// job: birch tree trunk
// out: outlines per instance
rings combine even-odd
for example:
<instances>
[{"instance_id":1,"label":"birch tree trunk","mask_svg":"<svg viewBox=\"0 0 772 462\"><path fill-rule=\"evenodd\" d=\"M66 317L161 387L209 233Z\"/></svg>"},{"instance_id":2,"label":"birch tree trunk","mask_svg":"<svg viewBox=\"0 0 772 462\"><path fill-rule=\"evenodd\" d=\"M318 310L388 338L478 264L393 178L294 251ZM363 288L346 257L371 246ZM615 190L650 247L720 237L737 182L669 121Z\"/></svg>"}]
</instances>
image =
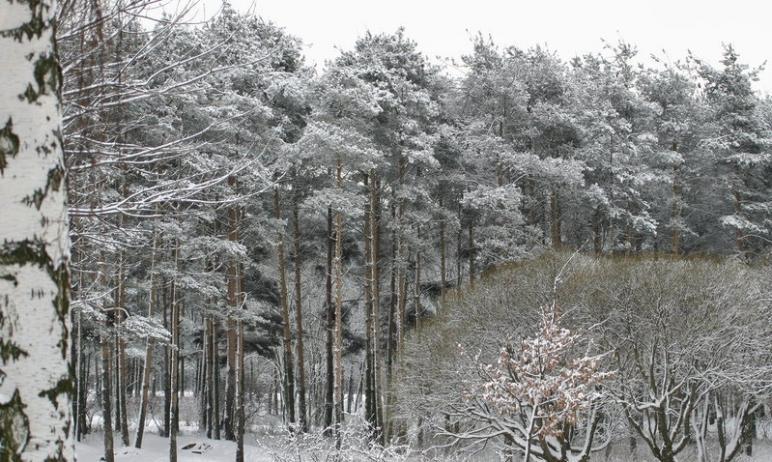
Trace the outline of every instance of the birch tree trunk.
<instances>
[{"instance_id":1,"label":"birch tree trunk","mask_svg":"<svg viewBox=\"0 0 772 462\"><path fill-rule=\"evenodd\" d=\"M4 459L32 461L69 461L74 459L71 418L73 380L69 366L70 353L69 276L68 270L69 246L61 132L60 100L61 72L56 55L53 28L55 5L49 0L30 2L0 0L0 144L0 209L4 213L0 230L0 399L0 457Z\"/></svg>"}]
</instances>

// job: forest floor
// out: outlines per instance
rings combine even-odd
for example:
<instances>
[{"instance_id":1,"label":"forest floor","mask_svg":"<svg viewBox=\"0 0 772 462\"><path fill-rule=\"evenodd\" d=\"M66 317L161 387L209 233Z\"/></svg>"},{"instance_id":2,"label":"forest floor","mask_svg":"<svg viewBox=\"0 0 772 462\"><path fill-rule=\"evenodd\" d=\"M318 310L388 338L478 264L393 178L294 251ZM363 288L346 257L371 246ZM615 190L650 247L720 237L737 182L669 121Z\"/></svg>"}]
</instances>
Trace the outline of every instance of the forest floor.
<instances>
[{"instance_id":1,"label":"forest floor","mask_svg":"<svg viewBox=\"0 0 772 462\"><path fill-rule=\"evenodd\" d=\"M231 462L235 460L236 444L230 441L220 440L210 440L200 435L179 435L178 440L178 462ZM146 434L144 440L142 449L122 446L116 434L116 462L163 462L169 460L169 440L154 434ZM102 433L95 433L87 436L85 440L76 444L76 454L79 462L97 462L103 459L104 450ZM272 451L254 441L245 442L245 460L252 462L267 462L276 460L272 457Z\"/></svg>"},{"instance_id":2,"label":"forest floor","mask_svg":"<svg viewBox=\"0 0 772 462\"><path fill-rule=\"evenodd\" d=\"M222 440L210 440L197 434L178 436L178 462L232 462L235 458L236 446L234 442ZM143 448L139 450L132 447L122 447L116 434L116 462L163 462L169 460L168 439L152 434L146 434ZM275 462L291 455L292 449L287 447L285 438L261 435L260 442L256 440L254 434L245 443L245 461L254 462ZM593 455L591 462L654 462L655 460L640 442L637 450L631 454L627 444L617 444L609 451L601 451ZM84 441L75 444L78 462L99 462L103 455L103 441L101 432L88 435ZM733 462L772 462L772 442L765 440L759 440L754 444L754 457L738 456ZM463 460L468 461L489 461L498 460L495 454L483 453L470 458L459 458L449 455L447 461ZM695 454L687 449L685 453L678 460L689 462L696 460Z\"/></svg>"}]
</instances>

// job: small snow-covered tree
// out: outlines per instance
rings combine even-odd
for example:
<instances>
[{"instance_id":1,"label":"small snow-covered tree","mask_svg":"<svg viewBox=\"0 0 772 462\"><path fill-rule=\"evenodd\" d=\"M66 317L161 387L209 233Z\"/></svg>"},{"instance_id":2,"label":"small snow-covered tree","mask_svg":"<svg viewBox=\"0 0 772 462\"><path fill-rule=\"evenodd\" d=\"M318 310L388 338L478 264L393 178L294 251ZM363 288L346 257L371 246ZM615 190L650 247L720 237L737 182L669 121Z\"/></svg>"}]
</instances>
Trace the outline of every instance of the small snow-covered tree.
<instances>
[{"instance_id":1,"label":"small snow-covered tree","mask_svg":"<svg viewBox=\"0 0 772 462\"><path fill-rule=\"evenodd\" d=\"M575 354L581 337L560 325L556 303L542 309L540 327L535 335L525 339L518 344L512 343L501 349L497 363L481 366L482 383L469 390L466 397L468 415L480 424L473 429L451 435L460 440L485 440L502 435L510 445L519 448L525 461L540 460L551 462L588 461L592 450L603 449L609 441L594 445L594 438L602 419L602 414L599 409L599 401L602 396L601 386L613 373L602 370L601 363L604 355L582 356Z\"/></svg>"}]
</instances>

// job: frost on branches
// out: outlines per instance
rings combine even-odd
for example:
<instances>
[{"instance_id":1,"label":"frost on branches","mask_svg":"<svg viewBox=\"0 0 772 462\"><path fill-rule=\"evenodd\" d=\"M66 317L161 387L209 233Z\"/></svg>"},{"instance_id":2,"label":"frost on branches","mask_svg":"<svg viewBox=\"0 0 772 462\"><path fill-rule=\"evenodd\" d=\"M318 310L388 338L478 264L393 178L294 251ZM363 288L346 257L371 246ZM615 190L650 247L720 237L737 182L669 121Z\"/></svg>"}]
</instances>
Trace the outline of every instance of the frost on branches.
<instances>
[{"instance_id":1,"label":"frost on branches","mask_svg":"<svg viewBox=\"0 0 772 462\"><path fill-rule=\"evenodd\" d=\"M470 412L481 421L485 421L488 428L474 430L455 436L461 439L476 439L502 435L509 446L519 448L525 460L542 460L550 462L587 461L591 450L603 449L609 441L593 445L593 439L602 420L599 404L602 393L602 385L613 373L601 370L603 355L574 357L581 338L559 324L556 308L554 304L542 309L541 324L537 335L523 340L520 344L511 344L502 348L496 364L481 366L480 374L484 382L473 392L468 394L465 400L475 408Z\"/></svg>"}]
</instances>

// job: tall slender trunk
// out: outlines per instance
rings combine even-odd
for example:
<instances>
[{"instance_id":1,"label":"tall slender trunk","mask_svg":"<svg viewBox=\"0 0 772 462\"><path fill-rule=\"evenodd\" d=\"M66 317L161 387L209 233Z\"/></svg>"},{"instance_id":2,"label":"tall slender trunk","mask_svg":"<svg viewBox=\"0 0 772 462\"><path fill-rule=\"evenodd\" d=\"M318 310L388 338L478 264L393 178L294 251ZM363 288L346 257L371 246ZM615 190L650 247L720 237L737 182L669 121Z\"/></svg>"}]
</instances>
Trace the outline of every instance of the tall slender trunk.
<instances>
[{"instance_id":1,"label":"tall slender trunk","mask_svg":"<svg viewBox=\"0 0 772 462\"><path fill-rule=\"evenodd\" d=\"M596 255L602 254L604 245L604 236L603 221L604 215L602 207L599 205L594 210L592 216L593 244L594 251Z\"/></svg>"},{"instance_id":2,"label":"tall slender trunk","mask_svg":"<svg viewBox=\"0 0 772 462\"><path fill-rule=\"evenodd\" d=\"M672 174L673 175L672 192L672 199L670 223L671 231L671 252L675 255L681 254L681 242L682 236L681 232L682 194L682 188L680 176L680 170L678 166L674 166ZM674 152L678 152L678 144L674 142L671 148Z\"/></svg>"},{"instance_id":3,"label":"tall slender trunk","mask_svg":"<svg viewBox=\"0 0 772 462\"><path fill-rule=\"evenodd\" d=\"M551 241L553 249L560 249L562 246L561 212L558 192L553 189L550 195L550 225Z\"/></svg>"},{"instance_id":4,"label":"tall slender trunk","mask_svg":"<svg viewBox=\"0 0 772 462\"><path fill-rule=\"evenodd\" d=\"M211 437L211 428L209 425L209 419L210 409L208 399L208 391L209 383L207 379L208 358L210 349L209 342L209 322L206 315L202 313L202 325L203 329L201 337L201 353L200 360L197 362L195 388L195 395L198 400L199 408L199 432L204 431L209 439Z\"/></svg>"},{"instance_id":5,"label":"tall slender trunk","mask_svg":"<svg viewBox=\"0 0 772 462\"><path fill-rule=\"evenodd\" d=\"M226 338L227 344L227 369L225 389L225 414L224 423L225 439L231 441L235 440L234 423L235 385L236 357L236 344L237 340L236 323L230 313L226 322L227 328ZM227 305L231 311L235 310L238 304L238 298L237 294L239 281L238 270L238 263L232 258L227 265ZM228 210L228 240L232 242L239 242L239 236L238 209L232 205ZM236 179L232 176L227 180L230 187L235 189Z\"/></svg>"},{"instance_id":6,"label":"tall slender trunk","mask_svg":"<svg viewBox=\"0 0 772 462\"><path fill-rule=\"evenodd\" d=\"M457 233L456 240L456 287L460 288L462 284L462 259L463 237L463 232L462 209L459 199L459 203L457 211L457 215L459 226Z\"/></svg>"},{"instance_id":7,"label":"tall slender trunk","mask_svg":"<svg viewBox=\"0 0 772 462\"><path fill-rule=\"evenodd\" d=\"M284 232L280 231L278 236L277 253L279 280L280 301L283 323L283 353L285 381L286 385L286 405L288 413L288 420L290 424L294 424L295 420L294 385L294 371L292 349L291 320L289 310L288 291L288 287L286 275L286 261L284 243ZM274 210L276 219L281 221L280 195L278 187L274 189Z\"/></svg>"},{"instance_id":8,"label":"tall slender trunk","mask_svg":"<svg viewBox=\"0 0 772 462\"><path fill-rule=\"evenodd\" d=\"M335 369L334 386L334 393L335 419L337 448L340 448L342 440L342 430L341 426L343 418L343 377L342 354L342 334L343 272L342 252L343 236L343 213L340 209L335 211L335 256L334 260L335 276L335 319L334 352ZM342 189L342 161L338 157L336 168L336 186L339 190Z\"/></svg>"},{"instance_id":9,"label":"tall slender trunk","mask_svg":"<svg viewBox=\"0 0 772 462\"><path fill-rule=\"evenodd\" d=\"M73 417L73 423L75 430L75 437L77 441L81 441L83 421L81 418L81 407L83 404L81 399L83 391L83 384L84 376L83 371L82 356L82 312L79 310L76 315L75 327L76 331L75 352L74 357L76 362L75 367L76 374L75 377L75 386L76 394L74 402Z\"/></svg>"},{"instance_id":10,"label":"tall slender trunk","mask_svg":"<svg viewBox=\"0 0 772 462\"><path fill-rule=\"evenodd\" d=\"M163 418L164 424L162 434L159 436L169 437L171 424L170 424L171 392L171 348L168 344L164 349L164 409ZM169 287L166 280L164 280L163 289L163 320L164 326L171 333L171 328L169 300Z\"/></svg>"},{"instance_id":11,"label":"tall slender trunk","mask_svg":"<svg viewBox=\"0 0 772 462\"><path fill-rule=\"evenodd\" d=\"M307 422L306 383L305 360L303 339L302 286L301 272L302 268L301 255L301 237L299 221L299 189L296 184L293 200L293 243L294 253L293 257L294 271L296 331L297 339L296 351L298 372L298 415L301 432L307 432L309 427Z\"/></svg>"},{"instance_id":12,"label":"tall slender trunk","mask_svg":"<svg viewBox=\"0 0 772 462\"><path fill-rule=\"evenodd\" d=\"M374 407L374 420L376 431L376 437L380 438L383 445L383 438L382 426L383 420L381 394L382 374L383 368L380 363L379 346L380 310L380 227L381 213L380 190L380 178L375 174L371 183L371 217L370 229L372 237L371 243L372 247L372 284L371 288L372 302L372 315L373 321L372 330L372 399Z\"/></svg>"},{"instance_id":13,"label":"tall slender trunk","mask_svg":"<svg viewBox=\"0 0 772 462\"><path fill-rule=\"evenodd\" d=\"M397 282L398 280L398 235L396 226L392 226L391 233L391 254L390 277L389 288L390 292L389 303L389 310L387 314L387 328L386 351L386 387L388 388L391 381L392 369L395 347L396 325L397 316L396 313L398 298ZM391 223L397 223L397 218L396 191L392 188L392 196L390 206Z\"/></svg>"},{"instance_id":14,"label":"tall slender trunk","mask_svg":"<svg viewBox=\"0 0 772 462\"><path fill-rule=\"evenodd\" d=\"M211 386L211 393L210 397L212 409L212 415L210 419L213 432L213 438L220 441L221 435L220 431L221 427L220 404L220 369L218 339L218 323L214 320L210 320L211 326Z\"/></svg>"},{"instance_id":15,"label":"tall slender trunk","mask_svg":"<svg viewBox=\"0 0 772 462\"><path fill-rule=\"evenodd\" d=\"M111 366L112 360L111 355L112 346L109 338L103 336L101 342L102 366L102 396L103 418L103 427L104 456L105 462L114 462L115 458L114 453L113 427L112 424L112 402L111 398L112 392L111 388L112 380Z\"/></svg>"},{"instance_id":16,"label":"tall slender trunk","mask_svg":"<svg viewBox=\"0 0 772 462\"><path fill-rule=\"evenodd\" d=\"M440 306L444 305L445 299L447 282L446 277L446 222L443 216L439 224L440 270ZM440 209L443 206L442 199L441 197L439 201Z\"/></svg>"},{"instance_id":17,"label":"tall slender trunk","mask_svg":"<svg viewBox=\"0 0 772 462\"><path fill-rule=\"evenodd\" d=\"M742 207L743 199L741 192L737 189L733 189L732 192L733 202L733 206L735 214L739 217L744 217L744 212ZM745 234L742 229L738 228L735 233L735 237L736 251L742 256L744 256L746 250L745 239Z\"/></svg>"},{"instance_id":18,"label":"tall slender trunk","mask_svg":"<svg viewBox=\"0 0 772 462\"><path fill-rule=\"evenodd\" d=\"M373 323L373 298L372 294L373 276L373 270L372 219L373 208L372 193L375 181L373 169L365 175L364 182L368 190L369 199L364 209L364 227L365 271L364 281L366 346L365 353L365 384L366 401L365 418L370 428L370 433L375 429L375 418L373 392Z\"/></svg>"},{"instance_id":19,"label":"tall slender trunk","mask_svg":"<svg viewBox=\"0 0 772 462\"><path fill-rule=\"evenodd\" d=\"M170 320L171 332L170 365L171 369L170 378L171 400L169 411L170 432L169 435L169 462L177 462L177 453L178 413L179 408L178 404L178 390L179 386L178 379L179 370L177 366L177 362L179 354L179 306L177 298L176 281L173 277L171 284L171 311ZM175 273L178 269L179 243L175 239L174 248L174 259Z\"/></svg>"},{"instance_id":20,"label":"tall slender trunk","mask_svg":"<svg viewBox=\"0 0 772 462\"><path fill-rule=\"evenodd\" d=\"M421 291L420 287L421 283L421 255L420 251L417 251L415 257L414 283L413 294L413 300L415 315L416 331L420 333L420 324L423 313L420 298ZM420 227L419 229L419 236L420 234Z\"/></svg>"},{"instance_id":21,"label":"tall slender trunk","mask_svg":"<svg viewBox=\"0 0 772 462\"><path fill-rule=\"evenodd\" d=\"M124 446L130 446L128 423L126 397L127 367L127 358L125 350L125 340L122 338L121 329L122 320L126 314L125 307L124 255L123 251L119 251L116 294L115 301L116 305L120 310L115 314L117 315L115 344L116 350L116 368L115 372L116 380L116 388L115 392L116 400L116 424L120 430L121 439ZM123 218L121 217L119 226L123 227Z\"/></svg>"},{"instance_id":22,"label":"tall slender trunk","mask_svg":"<svg viewBox=\"0 0 772 462\"><path fill-rule=\"evenodd\" d=\"M475 275L475 259L476 255L475 253L474 230L474 221L470 218L468 228L468 236L469 258L469 278L470 286L474 289Z\"/></svg>"},{"instance_id":23,"label":"tall slender trunk","mask_svg":"<svg viewBox=\"0 0 772 462\"><path fill-rule=\"evenodd\" d=\"M328 231L325 292L326 324L326 346L325 350L326 368L326 375L324 425L328 434L332 430L333 422L334 396L334 356L333 351L335 320L335 311L332 299L333 250L336 241L335 234L333 227L333 214L332 209L328 207L327 220L327 231Z\"/></svg>"},{"instance_id":24,"label":"tall slender trunk","mask_svg":"<svg viewBox=\"0 0 772 462\"><path fill-rule=\"evenodd\" d=\"M237 323L237 357L236 386L235 418L236 420L236 441L237 445L235 462L244 462L244 441L245 423L244 400L244 354L243 331L243 325L240 319Z\"/></svg>"},{"instance_id":25,"label":"tall slender trunk","mask_svg":"<svg viewBox=\"0 0 772 462\"><path fill-rule=\"evenodd\" d=\"M142 445L146 417L147 413L149 389L153 370L152 365L154 341L151 336L147 341L142 382L141 397L137 431L135 441L135 447L139 449ZM152 243L150 273L149 283L150 287L148 301L148 318L152 318L155 299L155 290L154 279L157 245L157 235L154 229Z\"/></svg>"}]
</instances>

